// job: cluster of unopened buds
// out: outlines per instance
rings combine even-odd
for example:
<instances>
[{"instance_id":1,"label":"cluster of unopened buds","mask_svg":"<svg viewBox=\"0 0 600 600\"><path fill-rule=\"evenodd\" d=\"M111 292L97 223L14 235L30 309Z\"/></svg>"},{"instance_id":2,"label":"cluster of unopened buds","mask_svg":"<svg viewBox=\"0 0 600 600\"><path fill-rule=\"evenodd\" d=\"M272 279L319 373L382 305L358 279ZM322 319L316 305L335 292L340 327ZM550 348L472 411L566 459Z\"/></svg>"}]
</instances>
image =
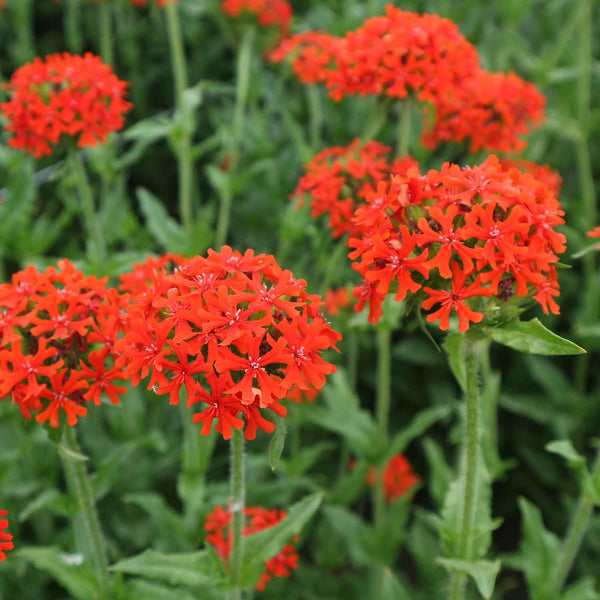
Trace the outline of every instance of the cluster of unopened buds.
<instances>
[{"instance_id":1,"label":"cluster of unopened buds","mask_svg":"<svg viewBox=\"0 0 600 600\"><path fill-rule=\"evenodd\" d=\"M170 404L179 404L181 387L187 391L187 406L199 404L205 408L193 417L194 422L202 423L202 434L209 435L213 421L217 422L216 430L226 439L231 437L233 429L243 428L246 439L254 439L258 428L271 433L275 425L262 414L267 408L283 416L287 411L280 402L294 386L304 391L320 389L325 383L325 376L335 371L335 366L321 358L322 352L334 346L341 337L321 315L321 298L306 292L306 281L294 279L292 273L279 267L273 257L247 250L243 255L225 245L220 252L209 250L206 258L198 257L182 262L173 271L166 266L138 266L138 273L123 280L120 288L131 295L126 333L117 345L126 376L135 385L150 373L148 388L169 396Z\"/></svg>"}]
</instances>

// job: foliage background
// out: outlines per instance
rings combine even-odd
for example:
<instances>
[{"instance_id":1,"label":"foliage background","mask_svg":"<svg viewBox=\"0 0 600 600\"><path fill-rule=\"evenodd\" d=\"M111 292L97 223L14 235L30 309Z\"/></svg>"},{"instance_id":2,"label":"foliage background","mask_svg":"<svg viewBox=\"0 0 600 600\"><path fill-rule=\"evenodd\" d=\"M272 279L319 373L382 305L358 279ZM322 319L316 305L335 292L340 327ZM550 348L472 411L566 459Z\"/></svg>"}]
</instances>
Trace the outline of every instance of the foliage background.
<instances>
[{"instance_id":1,"label":"foliage background","mask_svg":"<svg viewBox=\"0 0 600 600\"><path fill-rule=\"evenodd\" d=\"M543 448L551 440L570 438L581 453L591 458L600 426L598 271L590 254L587 267L572 255L590 244L582 233L597 224L597 211L586 203L585 188L598 179L600 161L598 92L600 69L597 47L588 66L589 51L582 44L581 4L563 0L507 0L485 3L472 0L405 1L393 3L407 10L438 13L458 23L463 34L478 47L485 68L514 71L537 84L547 98L547 122L531 135L526 157L557 169L565 181L561 198L567 215L568 254L562 260L573 267L561 271L561 317L539 315L547 326L586 347L588 356L562 359L527 357L493 346L492 369L501 374L498 451L506 468L494 485L493 515L504 521L493 537L494 554L515 554L520 538L519 496L540 508L547 528L562 537L579 491L577 476L562 459ZM278 261L321 293L325 284L345 285L354 278L349 266L330 265L335 250L323 223L311 221L306 209L297 212L288 199L307 159L326 145L345 144L360 135L376 107L370 98L352 98L335 105L322 90L306 91L283 66L266 64L258 51L253 56L249 109L243 136L241 169L228 179L224 170L234 96L236 28L220 13L217 0L180 0L191 82L196 83L198 164L197 172L204 224L194 242L197 253L211 246L216 200L224 184L232 187L234 198L230 243L236 248L276 254ZM94 487L113 562L151 547L166 552L191 550L202 545L204 516L215 504L228 501L228 449L223 440L203 439L206 473L181 478L182 421L174 408L144 389L132 389L123 405L94 411L80 423L80 437L94 471ZM177 173L162 119L172 114L172 83L163 15L158 9L136 11L124 3L116 31L116 72L131 82L130 95L135 107L128 117L129 128L115 144L124 163L102 212L112 249L111 274L114 278L150 252L168 251L173 240L160 232L165 216L140 205L138 188L150 189L174 219L177 212ZM283 461L275 473L269 469L266 435L250 446L248 503L282 507L311 491L329 490L331 502L303 535L301 566L291 580L276 581L267 589L262 598L360 598L367 564L360 520L335 509L352 504L354 513L368 519L369 508L364 488L355 499L335 485L351 476L342 460L351 457L341 437L312 424L311 406L292 406ZM444 572L432 562L437 542L426 514L436 510L450 477L459 424L454 406L460 394L442 354L418 331L402 327L394 333L392 431L400 430L426 408L450 406L447 416L411 442L405 451L424 481L414 500L407 545L397 561L397 570L427 598L434 598ZM83 263L83 242L72 191L53 158L37 162L0 144L0 275L4 278L31 263L42 266L65 256ZM70 509L58 459L44 429L23 420L15 405L0 404L0 487L17 546L57 546L62 553L75 546L68 520ZM65 7L45 0L9 2L0 19L0 73L4 79L30 57L68 49L77 41L64 34ZM365 17L382 13L384 2L377 0L293 1L297 30L322 28L337 34L358 26ZM0 599L57 599L70 597L44 573L44 565L13 557L0 565ZM360 357L357 384L362 408L372 408L375 376L374 337L358 327ZM600 557L600 516L594 516L574 569L574 576L596 575ZM418 124L415 116L411 151L428 168L438 168L444 160L475 163L463 147L443 147L433 153L418 147ZM80 0L80 49L97 50L96 5ZM525 582L519 570L504 569L495 598L528 598ZM114 167L100 149L87 156L96 182ZM17 22L25 13L30 8L34 31L30 41L17 35ZM393 113L377 138L393 144L396 123ZM163 598L191 598L165 586ZM328 385L329 394L345 399L343 388ZM320 119L311 122L310 102L319 109ZM599 24L599 9L594 6L592 32ZM517 560L542 560L531 553Z\"/></svg>"}]
</instances>

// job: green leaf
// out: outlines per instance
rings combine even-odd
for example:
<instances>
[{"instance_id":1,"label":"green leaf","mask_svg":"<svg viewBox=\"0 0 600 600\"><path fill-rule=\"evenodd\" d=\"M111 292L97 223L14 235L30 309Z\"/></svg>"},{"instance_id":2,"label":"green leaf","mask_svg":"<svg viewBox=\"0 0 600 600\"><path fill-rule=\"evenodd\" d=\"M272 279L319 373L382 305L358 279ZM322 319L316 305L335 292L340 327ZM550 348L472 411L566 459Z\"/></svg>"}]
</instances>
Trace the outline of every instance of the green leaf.
<instances>
[{"instance_id":1,"label":"green leaf","mask_svg":"<svg viewBox=\"0 0 600 600\"><path fill-rule=\"evenodd\" d=\"M480 593L486 600L490 599L494 590L496 578L499 572L501 564L499 560L494 561L480 560L471 562L467 561L441 558L437 560L450 571L457 571L465 573L473 579Z\"/></svg>"},{"instance_id":2,"label":"green leaf","mask_svg":"<svg viewBox=\"0 0 600 600\"><path fill-rule=\"evenodd\" d=\"M491 482L482 457L480 457L477 472L477 496L476 500L473 536L473 547L475 551L475 559L482 558L486 555L491 543L491 532L499 526L501 520L492 520L491 513ZM451 558L459 558L458 550L462 533L461 526L464 492L464 460L461 470L457 479L453 481L448 490L441 513L441 518L438 525L442 541L442 547L445 553Z\"/></svg>"},{"instance_id":3,"label":"green leaf","mask_svg":"<svg viewBox=\"0 0 600 600\"><path fill-rule=\"evenodd\" d=\"M241 580L244 588L253 588L262 574L266 562L277 555L303 528L313 516L321 504L323 496L320 492L307 497L291 506L287 512L287 516L275 526L244 537L244 555Z\"/></svg>"},{"instance_id":4,"label":"green leaf","mask_svg":"<svg viewBox=\"0 0 600 600\"><path fill-rule=\"evenodd\" d=\"M25 547L16 551L14 555L24 559L31 563L37 568L48 573L55 581L68 590L73 597L82 600L100 600L100 591L97 586L95 576L91 568L82 563L83 559L82 555L70 555L63 553L58 547Z\"/></svg>"},{"instance_id":5,"label":"green leaf","mask_svg":"<svg viewBox=\"0 0 600 600\"><path fill-rule=\"evenodd\" d=\"M160 139L165 138L169 135L174 124L170 118L163 116L159 116L139 121L123 132L123 139L131 141L142 142L150 144Z\"/></svg>"},{"instance_id":6,"label":"green leaf","mask_svg":"<svg viewBox=\"0 0 600 600\"><path fill-rule=\"evenodd\" d=\"M429 468L428 487L437 505L443 504L444 495L449 486L454 474L446 459L444 451L440 445L431 438L428 437L423 440L423 445Z\"/></svg>"},{"instance_id":7,"label":"green leaf","mask_svg":"<svg viewBox=\"0 0 600 600\"><path fill-rule=\"evenodd\" d=\"M389 567L385 567L383 573L383 600L412 600L412 596L398 578Z\"/></svg>"},{"instance_id":8,"label":"green leaf","mask_svg":"<svg viewBox=\"0 0 600 600\"><path fill-rule=\"evenodd\" d=\"M600 600L600 594L595 589L595 579L592 577L587 577L569 586L563 595L561 595L560 600Z\"/></svg>"},{"instance_id":9,"label":"green leaf","mask_svg":"<svg viewBox=\"0 0 600 600\"><path fill-rule=\"evenodd\" d=\"M162 202L153 194L144 188L138 188L136 191L137 197L148 228L153 237L163 250L169 252L180 252L184 253L187 249L188 245L187 237L184 230L168 213Z\"/></svg>"},{"instance_id":10,"label":"green leaf","mask_svg":"<svg viewBox=\"0 0 600 600\"><path fill-rule=\"evenodd\" d=\"M320 523L320 527L327 540L337 546L337 549L344 553L343 558L348 557L352 564L365 567L373 565L372 536L371 528L358 516L345 507L337 506L325 506L322 511L323 517Z\"/></svg>"},{"instance_id":11,"label":"green leaf","mask_svg":"<svg viewBox=\"0 0 600 600\"><path fill-rule=\"evenodd\" d=\"M388 458L395 454L403 452L406 448L413 440L422 436L426 430L439 421L449 416L456 407L453 405L448 404L436 406L420 411L411 421L408 425L395 435L391 441L388 453Z\"/></svg>"},{"instance_id":12,"label":"green leaf","mask_svg":"<svg viewBox=\"0 0 600 600\"><path fill-rule=\"evenodd\" d=\"M184 549L187 545L186 540L188 533L182 517L167 504L163 497L155 493L136 493L125 496L125 502L136 505L146 512L150 517L155 529L155 544L159 549L167 551Z\"/></svg>"},{"instance_id":13,"label":"green leaf","mask_svg":"<svg viewBox=\"0 0 600 600\"><path fill-rule=\"evenodd\" d=\"M197 600L197 595L190 592L184 588L176 588L146 581L142 579L132 579L127 582L126 592L128 599L135 600L141 599L146 600ZM203 591L203 600L205 597Z\"/></svg>"},{"instance_id":14,"label":"green leaf","mask_svg":"<svg viewBox=\"0 0 600 600\"><path fill-rule=\"evenodd\" d=\"M269 448L269 465L274 472L277 467L283 451L287 434L287 427L284 418L274 413L273 414L274 420L276 427L271 440Z\"/></svg>"},{"instance_id":15,"label":"green leaf","mask_svg":"<svg viewBox=\"0 0 600 600\"><path fill-rule=\"evenodd\" d=\"M557 536L545 528L540 511L537 507L524 498L519 498L519 504L522 516L522 543L519 553L508 558L503 562L510 567L524 572L530 594L532 600L546 600L552 596L551 587L554 581L554 574L561 550L561 542Z\"/></svg>"},{"instance_id":16,"label":"green leaf","mask_svg":"<svg viewBox=\"0 0 600 600\"><path fill-rule=\"evenodd\" d=\"M465 338L464 334L458 333L449 333L444 342L443 346L448 356L449 363L453 373L462 390L465 390L466 374L466 364L464 356L464 344Z\"/></svg>"},{"instance_id":17,"label":"green leaf","mask_svg":"<svg viewBox=\"0 0 600 600\"><path fill-rule=\"evenodd\" d=\"M534 354L547 355L568 355L581 354L586 352L583 348L553 333L542 325L543 324L536 318L528 322L514 321L495 327L483 327L483 331L495 341L518 351Z\"/></svg>"},{"instance_id":18,"label":"green leaf","mask_svg":"<svg viewBox=\"0 0 600 600\"><path fill-rule=\"evenodd\" d=\"M327 384L323 389L323 396L326 406L314 407L307 416L313 422L326 429L336 432L345 438L353 452L361 458L378 459L382 451L382 442L377 425L368 411L360 409L358 399L350 387L347 378L343 369L339 369L330 378Z\"/></svg>"},{"instance_id":19,"label":"green leaf","mask_svg":"<svg viewBox=\"0 0 600 600\"><path fill-rule=\"evenodd\" d=\"M556 440L545 445L545 449L548 451L561 456L573 466L580 466L585 464L586 462L585 458L577 452L570 440Z\"/></svg>"},{"instance_id":20,"label":"green leaf","mask_svg":"<svg viewBox=\"0 0 600 600\"><path fill-rule=\"evenodd\" d=\"M225 582L223 572L215 559L215 555L207 550L188 553L165 554L149 549L138 555L123 560L110 567L111 570L133 575L137 575L152 579L164 581L172 585L181 585L189 587L210 586L215 586Z\"/></svg>"}]
</instances>

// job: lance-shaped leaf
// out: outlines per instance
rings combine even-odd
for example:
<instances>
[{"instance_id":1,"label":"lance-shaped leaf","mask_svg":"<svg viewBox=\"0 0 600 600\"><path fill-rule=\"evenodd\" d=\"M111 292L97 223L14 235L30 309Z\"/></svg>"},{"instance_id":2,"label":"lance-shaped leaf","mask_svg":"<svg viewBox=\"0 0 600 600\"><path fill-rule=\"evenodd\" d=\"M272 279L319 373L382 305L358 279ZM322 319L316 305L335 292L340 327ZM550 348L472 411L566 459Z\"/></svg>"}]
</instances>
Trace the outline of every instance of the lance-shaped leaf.
<instances>
[{"instance_id":1,"label":"lance-shaped leaf","mask_svg":"<svg viewBox=\"0 0 600 600\"><path fill-rule=\"evenodd\" d=\"M537 318L528 321L514 321L494 327L485 327L481 329L496 342L521 352L544 355L573 355L585 353L584 349L574 343L555 334L546 328Z\"/></svg>"}]
</instances>

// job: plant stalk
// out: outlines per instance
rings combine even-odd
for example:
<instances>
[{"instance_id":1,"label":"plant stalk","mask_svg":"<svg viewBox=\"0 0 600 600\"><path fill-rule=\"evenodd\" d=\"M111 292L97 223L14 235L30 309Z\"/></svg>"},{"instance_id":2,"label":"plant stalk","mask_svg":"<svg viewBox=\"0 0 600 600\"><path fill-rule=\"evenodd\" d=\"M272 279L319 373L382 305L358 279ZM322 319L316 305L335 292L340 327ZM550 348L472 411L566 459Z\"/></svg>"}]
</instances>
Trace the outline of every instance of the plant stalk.
<instances>
[{"instance_id":1,"label":"plant stalk","mask_svg":"<svg viewBox=\"0 0 600 600\"><path fill-rule=\"evenodd\" d=\"M86 558L90 561L95 574L102 598L109 598L110 579L103 536L84 460L81 454L74 427L66 426L63 436L63 445L66 450L61 453L61 458L69 490L76 501L85 531L86 547L88 554Z\"/></svg>"},{"instance_id":2,"label":"plant stalk","mask_svg":"<svg viewBox=\"0 0 600 600\"><path fill-rule=\"evenodd\" d=\"M411 126L411 102L409 98L401 100L399 107L399 122L397 130L397 135L396 152L398 157L404 157L408 155L409 150Z\"/></svg>"},{"instance_id":3,"label":"plant stalk","mask_svg":"<svg viewBox=\"0 0 600 600\"><path fill-rule=\"evenodd\" d=\"M468 562L472 557L475 511L478 491L477 486L480 445L480 409L479 388L480 344L465 338L466 383L465 398L465 424L462 444L463 462L464 492L462 503L462 510L460 526L461 532L458 548L458 559ZM456 571L451 574L449 599L454 600L461 600L466 597L466 573Z\"/></svg>"},{"instance_id":4,"label":"plant stalk","mask_svg":"<svg viewBox=\"0 0 600 600\"><path fill-rule=\"evenodd\" d=\"M572 516L570 525L562 544L559 561L554 570L554 582L553 589L557 598L559 597L580 547L587 529L588 524L594 508L594 501L584 489ZM597 482L600 477L600 450L596 457L592 471L592 481Z\"/></svg>"},{"instance_id":5,"label":"plant stalk","mask_svg":"<svg viewBox=\"0 0 600 600\"><path fill-rule=\"evenodd\" d=\"M113 10L110 2L103 0L99 5L100 50L100 54L104 63L108 65L113 65L114 61L113 44L111 11Z\"/></svg>"},{"instance_id":6,"label":"plant stalk","mask_svg":"<svg viewBox=\"0 0 600 600\"><path fill-rule=\"evenodd\" d=\"M81 200L84 219L91 243L87 245L88 260L93 263L103 266L106 264L107 252L101 223L95 209L92 189L89 182L80 152L74 148L69 151L69 160L71 168Z\"/></svg>"},{"instance_id":7,"label":"plant stalk","mask_svg":"<svg viewBox=\"0 0 600 600\"><path fill-rule=\"evenodd\" d=\"M376 418L380 438L385 445L389 437L388 430L390 405L391 401L391 329L382 327L377 329L377 342L378 356L377 375ZM387 510L384 492L383 465L377 465L376 470L376 480L372 496L374 515L374 537L376 549L384 549L386 532ZM374 600L379 600L383 598L385 570L383 555L374 570Z\"/></svg>"},{"instance_id":8,"label":"plant stalk","mask_svg":"<svg viewBox=\"0 0 600 600\"><path fill-rule=\"evenodd\" d=\"M255 31L253 27L248 27L244 33L238 53L236 71L236 89L232 131L229 145L227 149L228 169L230 176L235 173L240 161L240 151L249 91L252 54L254 43ZM215 247L219 248L226 243L229 231L232 200L231 186L229 184L221 195L218 219L215 240Z\"/></svg>"},{"instance_id":9,"label":"plant stalk","mask_svg":"<svg viewBox=\"0 0 600 600\"><path fill-rule=\"evenodd\" d=\"M80 8L79 4L80 0L67 0L65 5L64 20L64 25L68 48L72 53L79 54L81 53L83 46L83 41L81 33L80 18Z\"/></svg>"},{"instance_id":10,"label":"plant stalk","mask_svg":"<svg viewBox=\"0 0 600 600\"><path fill-rule=\"evenodd\" d=\"M237 600L241 598L242 591L240 586L243 561L243 536L245 496L245 475L244 438L241 431L233 430L231 441L231 488L232 502L231 507L232 515L232 545L229 563L231 579L235 587L230 600Z\"/></svg>"},{"instance_id":11,"label":"plant stalk","mask_svg":"<svg viewBox=\"0 0 600 600\"><path fill-rule=\"evenodd\" d=\"M194 191L193 174L194 163L191 149L193 132L191 127L192 117L185 103L184 94L188 86L188 73L178 8L175 2L169 0L165 6L171 62L174 77L175 99L175 105L180 121L181 128L177 154L179 186L179 209L181 221L191 242L194 217L193 195Z\"/></svg>"}]
</instances>

